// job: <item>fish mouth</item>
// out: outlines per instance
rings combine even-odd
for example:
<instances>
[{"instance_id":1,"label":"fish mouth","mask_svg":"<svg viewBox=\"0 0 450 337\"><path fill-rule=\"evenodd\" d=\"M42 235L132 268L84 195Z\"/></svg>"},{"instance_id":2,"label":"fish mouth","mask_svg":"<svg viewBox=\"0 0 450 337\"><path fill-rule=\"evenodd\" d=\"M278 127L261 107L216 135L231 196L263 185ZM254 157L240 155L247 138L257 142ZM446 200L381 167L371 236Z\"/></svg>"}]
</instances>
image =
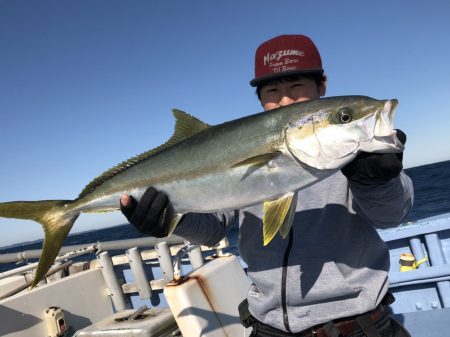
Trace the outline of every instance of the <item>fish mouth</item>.
<instances>
[{"instance_id":1,"label":"fish mouth","mask_svg":"<svg viewBox=\"0 0 450 337\"><path fill-rule=\"evenodd\" d=\"M394 132L393 127L393 122L395 111L396 106L398 105L398 101L395 99L386 101L382 109L379 110L376 115L376 121L373 132L375 138L391 137Z\"/></svg>"},{"instance_id":2,"label":"fish mouth","mask_svg":"<svg viewBox=\"0 0 450 337\"><path fill-rule=\"evenodd\" d=\"M363 119L360 125L368 137L359 143L359 151L363 152L386 153L399 153L404 150L404 146L397 137L397 133L393 126L395 112L398 102L396 99L386 100L381 102L382 104L375 113Z\"/></svg>"},{"instance_id":3,"label":"fish mouth","mask_svg":"<svg viewBox=\"0 0 450 337\"><path fill-rule=\"evenodd\" d=\"M404 145L400 141L396 135L397 133L393 126L394 117L396 108L398 104L398 99L385 100L383 107L377 111L374 117L373 134L372 143L372 147L371 152L386 152L390 153L395 152L402 152L404 149Z\"/></svg>"}]
</instances>

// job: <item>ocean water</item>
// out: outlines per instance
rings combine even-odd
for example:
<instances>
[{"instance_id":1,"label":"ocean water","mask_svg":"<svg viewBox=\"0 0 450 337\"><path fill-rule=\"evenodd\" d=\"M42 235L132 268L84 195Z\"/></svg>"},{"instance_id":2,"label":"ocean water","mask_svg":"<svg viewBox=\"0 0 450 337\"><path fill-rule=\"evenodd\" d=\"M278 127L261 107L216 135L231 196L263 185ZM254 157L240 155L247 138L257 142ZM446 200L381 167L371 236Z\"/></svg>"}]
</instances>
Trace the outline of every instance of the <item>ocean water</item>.
<instances>
[{"instance_id":1,"label":"ocean water","mask_svg":"<svg viewBox=\"0 0 450 337\"><path fill-rule=\"evenodd\" d=\"M414 185L415 193L415 199L413 208L406 221L413 221L450 212L450 160L416 167L405 170L412 180ZM129 224L122 225L69 235L65 242L65 245L74 245L91 243L101 241L108 241L120 239L143 237ZM42 241L35 241L35 242L19 244L12 247L0 248L0 254L15 252L34 249L40 249L42 246ZM237 230L232 230L229 235L230 244L229 251L233 253L237 253ZM12 264L0 264L0 272L12 268Z\"/></svg>"},{"instance_id":2,"label":"ocean water","mask_svg":"<svg viewBox=\"0 0 450 337\"><path fill-rule=\"evenodd\" d=\"M413 208L410 213L408 219L410 221L418 220L423 218L450 212L450 160L447 161L405 169L406 173L410 176L413 182L415 194Z\"/></svg>"}]
</instances>

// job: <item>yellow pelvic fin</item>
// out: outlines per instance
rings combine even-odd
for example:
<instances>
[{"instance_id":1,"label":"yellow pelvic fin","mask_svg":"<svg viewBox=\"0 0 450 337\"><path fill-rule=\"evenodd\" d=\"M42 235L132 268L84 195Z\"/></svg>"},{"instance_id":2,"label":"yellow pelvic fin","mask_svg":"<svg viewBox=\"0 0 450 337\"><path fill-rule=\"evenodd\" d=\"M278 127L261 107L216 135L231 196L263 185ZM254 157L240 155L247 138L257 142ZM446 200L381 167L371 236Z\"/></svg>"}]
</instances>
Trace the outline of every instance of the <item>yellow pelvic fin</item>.
<instances>
[{"instance_id":1,"label":"yellow pelvic fin","mask_svg":"<svg viewBox=\"0 0 450 337\"><path fill-rule=\"evenodd\" d=\"M293 222L297 200L297 192L293 193L289 193L275 200L264 202L263 229L263 243L265 247L271 241L278 231L283 238L287 237Z\"/></svg>"}]
</instances>

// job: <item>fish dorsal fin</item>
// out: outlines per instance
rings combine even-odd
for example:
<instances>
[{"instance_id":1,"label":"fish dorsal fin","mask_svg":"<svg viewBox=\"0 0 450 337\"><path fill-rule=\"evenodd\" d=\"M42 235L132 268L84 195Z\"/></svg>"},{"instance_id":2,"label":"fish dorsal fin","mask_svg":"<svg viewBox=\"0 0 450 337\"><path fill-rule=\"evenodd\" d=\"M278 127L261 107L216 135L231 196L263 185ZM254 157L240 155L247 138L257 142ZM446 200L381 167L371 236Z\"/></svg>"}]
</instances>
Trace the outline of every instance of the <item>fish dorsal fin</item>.
<instances>
[{"instance_id":1,"label":"fish dorsal fin","mask_svg":"<svg viewBox=\"0 0 450 337\"><path fill-rule=\"evenodd\" d=\"M88 194L98 186L112 177L161 151L185 140L193 136L210 127L210 126L191 115L183 111L176 109L172 109L176 121L174 134L166 143L126 160L108 170L90 182L81 192L78 198L81 198Z\"/></svg>"},{"instance_id":2,"label":"fish dorsal fin","mask_svg":"<svg viewBox=\"0 0 450 337\"><path fill-rule=\"evenodd\" d=\"M174 116L176 120L174 136L173 134L172 138L168 142L173 141L179 142L185 139L189 138L202 131L210 127L211 126L207 124L193 116L181 110L173 109L172 111Z\"/></svg>"},{"instance_id":3,"label":"fish dorsal fin","mask_svg":"<svg viewBox=\"0 0 450 337\"><path fill-rule=\"evenodd\" d=\"M275 200L264 202L263 229L263 244L265 246L271 241L279 230L281 235L284 239L288 234L292 225L297 203L297 193L288 193Z\"/></svg>"}]
</instances>

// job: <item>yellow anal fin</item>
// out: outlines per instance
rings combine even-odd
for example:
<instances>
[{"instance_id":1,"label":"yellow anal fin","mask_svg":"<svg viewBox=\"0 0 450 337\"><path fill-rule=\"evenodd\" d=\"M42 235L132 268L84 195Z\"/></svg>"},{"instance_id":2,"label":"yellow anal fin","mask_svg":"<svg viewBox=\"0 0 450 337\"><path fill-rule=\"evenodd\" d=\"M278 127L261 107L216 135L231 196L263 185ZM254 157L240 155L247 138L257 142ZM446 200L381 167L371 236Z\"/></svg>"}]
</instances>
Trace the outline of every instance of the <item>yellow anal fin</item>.
<instances>
[{"instance_id":1,"label":"yellow anal fin","mask_svg":"<svg viewBox=\"0 0 450 337\"><path fill-rule=\"evenodd\" d=\"M83 211L83 213L87 213L92 214L90 213L94 214L107 213L113 212L119 210L119 207L116 208L118 209L105 209L93 210L89 210Z\"/></svg>"},{"instance_id":2,"label":"yellow anal fin","mask_svg":"<svg viewBox=\"0 0 450 337\"><path fill-rule=\"evenodd\" d=\"M168 236L172 235L176 227L181 219L183 215L184 214L176 213L171 220L169 227Z\"/></svg>"},{"instance_id":3,"label":"yellow anal fin","mask_svg":"<svg viewBox=\"0 0 450 337\"><path fill-rule=\"evenodd\" d=\"M263 229L263 243L265 247L271 241L278 231L283 238L287 237L293 222L297 200L297 193L289 193L275 200L264 202Z\"/></svg>"}]
</instances>

